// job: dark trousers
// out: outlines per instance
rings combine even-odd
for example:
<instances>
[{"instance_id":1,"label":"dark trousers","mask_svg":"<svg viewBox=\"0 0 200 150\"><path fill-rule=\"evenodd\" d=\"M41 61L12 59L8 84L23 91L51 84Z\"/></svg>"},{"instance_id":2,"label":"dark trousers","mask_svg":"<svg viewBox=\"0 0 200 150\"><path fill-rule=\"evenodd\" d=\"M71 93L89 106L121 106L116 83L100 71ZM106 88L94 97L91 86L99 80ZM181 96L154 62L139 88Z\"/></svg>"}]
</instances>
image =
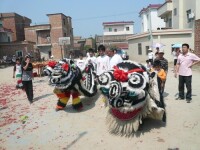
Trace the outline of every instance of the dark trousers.
<instances>
[{"instance_id":1,"label":"dark trousers","mask_svg":"<svg viewBox=\"0 0 200 150\"><path fill-rule=\"evenodd\" d=\"M179 97L183 99L185 98L184 93L184 87L186 83L187 92L186 95L186 99L191 99L192 95L192 89L191 85L192 81L192 76L183 76L179 75Z\"/></svg>"},{"instance_id":2,"label":"dark trousers","mask_svg":"<svg viewBox=\"0 0 200 150\"><path fill-rule=\"evenodd\" d=\"M151 64L152 66L153 64L153 59L149 59L149 61Z\"/></svg>"},{"instance_id":3,"label":"dark trousers","mask_svg":"<svg viewBox=\"0 0 200 150\"><path fill-rule=\"evenodd\" d=\"M31 102L33 101L33 89L32 80L30 81L22 81L24 90L25 90L28 100Z\"/></svg>"}]
</instances>

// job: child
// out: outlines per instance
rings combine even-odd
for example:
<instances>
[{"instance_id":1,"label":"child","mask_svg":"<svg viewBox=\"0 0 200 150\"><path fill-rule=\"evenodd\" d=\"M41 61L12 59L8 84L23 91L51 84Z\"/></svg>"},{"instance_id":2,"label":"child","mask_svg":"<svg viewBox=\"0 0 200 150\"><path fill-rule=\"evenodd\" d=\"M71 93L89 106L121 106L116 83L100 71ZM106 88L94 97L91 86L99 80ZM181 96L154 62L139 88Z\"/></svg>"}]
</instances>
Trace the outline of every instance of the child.
<instances>
[{"instance_id":1,"label":"child","mask_svg":"<svg viewBox=\"0 0 200 150\"><path fill-rule=\"evenodd\" d=\"M19 89L17 88L22 88L23 87L22 80L22 69L21 65L20 60L18 57L16 60L16 63L13 69L13 78L16 78L17 82L16 88Z\"/></svg>"},{"instance_id":2,"label":"child","mask_svg":"<svg viewBox=\"0 0 200 150\"><path fill-rule=\"evenodd\" d=\"M150 71L152 65L150 64L149 60L146 60L146 62L145 66L148 72L149 71Z\"/></svg>"},{"instance_id":3,"label":"child","mask_svg":"<svg viewBox=\"0 0 200 150\"><path fill-rule=\"evenodd\" d=\"M103 45L99 45L98 49L99 57L98 56L96 63L97 61L97 74L98 76L105 72L105 71L109 70L110 66L109 60L110 60L108 56L106 55L105 54L105 46Z\"/></svg>"},{"instance_id":4,"label":"child","mask_svg":"<svg viewBox=\"0 0 200 150\"><path fill-rule=\"evenodd\" d=\"M153 64L153 68L150 70L153 71L157 72L157 76L158 86L160 97L160 102L158 104L159 106L165 109L165 106L163 96L164 89L166 78L166 74L164 70L164 69L161 68L161 64L160 60L155 60ZM163 122L166 122L166 113L164 113L163 118L162 117Z\"/></svg>"},{"instance_id":5,"label":"child","mask_svg":"<svg viewBox=\"0 0 200 150\"><path fill-rule=\"evenodd\" d=\"M159 91L162 95L163 94L164 84L166 80L166 75L165 71L161 68L161 62L159 60L155 60L153 64L153 68L151 69L151 73L153 71L157 72L158 78L158 83Z\"/></svg>"},{"instance_id":6,"label":"child","mask_svg":"<svg viewBox=\"0 0 200 150\"><path fill-rule=\"evenodd\" d=\"M82 72L85 68L85 61L83 59L83 55L82 52L79 56L79 59L78 59L76 64L80 69Z\"/></svg>"},{"instance_id":7,"label":"child","mask_svg":"<svg viewBox=\"0 0 200 150\"><path fill-rule=\"evenodd\" d=\"M88 56L85 62L85 65L89 63L92 63L96 71L96 59L97 59L94 55L94 50L90 48L88 51L89 53L89 58Z\"/></svg>"},{"instance_id":8,"label":"child","mask_svg":"<svg viewBox=\"0 0 200 150\"><path fill-rule=\"evenodd\" d=\"M21 63L20 65L20 61L17 57L16 62L16 63L13 70L13 78L20 79L21 79L22 72Z\"/></svg>"}]
</instances>

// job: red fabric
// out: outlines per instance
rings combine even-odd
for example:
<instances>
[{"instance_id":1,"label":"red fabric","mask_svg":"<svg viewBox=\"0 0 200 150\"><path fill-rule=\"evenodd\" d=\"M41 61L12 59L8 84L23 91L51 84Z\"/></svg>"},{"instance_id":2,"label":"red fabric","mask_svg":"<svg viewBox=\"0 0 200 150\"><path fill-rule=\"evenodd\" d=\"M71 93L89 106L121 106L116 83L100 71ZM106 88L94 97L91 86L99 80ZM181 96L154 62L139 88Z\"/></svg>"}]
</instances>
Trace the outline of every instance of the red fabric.
<instances>
[{"instance_id":1,"label":"red fabric","mask_svg":"<svg viewBox=\"0 0 200 150\"><path fill-rule=\"evenodd\" d=\"M66 97L70 97L71 93L70 91L65 91L65 95Z\"/></svg>"},{"instance_id":2,"label":"red fabric","mask_svg":"<svg viewBox=\"0 0 200 150\"><path fill-rule=\"evenodd\" d=\"M49 63L48 61L48 66L51 66L49 67L54 68L56 64L56 62L54 61L50 61Z\"/></svg>"},{"instance_id":3,"label":"red fabric","mask_svg":"<svg viewBox=\"0 0 200 150\"><path fill-rule=\"evenodd\" d=\"M21 79L17 81L17 85L18 84L22 83L22 80Z\"/></svg>"},{"instance_id":4,"label":"red fabric","mask_svg":"<svg viewBox=\"0 0 200 150\"><path fill-rule=\"evenodd\" d=\"M112 108L111 111L112 114L117 118L121 120L129 120L135 117L142 109L142 108L142 107L135 110L130 112L124 113L121 112L117 109Z\"/></svg>"},{"instance_id":5,"label":"red fabric","mask_svg":"<svg viewBox=\"0 0 200 150\"><path fill-rule=\"evenodd\" d=\"M124 71L119 69L117 66L114 66L114 70L115 69L113 74L115 79L118 81L122 82L126 82L128 79L128 75L129 73L138 72L144 72L144 70L139 68L130 70L127 72Z\"/></svg>"},{"instance_id":6,"label":"red fabric","mask_svg":"<svg viewBox=\"0 0 200 150\"><path fill-rule=\"evenodd\" d=\"M79 95L79 92L74 91L71 93L73 98L75 98L79 97L80 93Z\"/></svg>"},{"instance_id":7,"label":"red fabric","mask_svg":"<svg viewBox=\"0 0 200 150\"><path fill-rule=\"evenodd\" d=\"M65 71L68 71L69 67L69 65L67 64L63 64L62 67Z\"/></svg>"}]
</instances>

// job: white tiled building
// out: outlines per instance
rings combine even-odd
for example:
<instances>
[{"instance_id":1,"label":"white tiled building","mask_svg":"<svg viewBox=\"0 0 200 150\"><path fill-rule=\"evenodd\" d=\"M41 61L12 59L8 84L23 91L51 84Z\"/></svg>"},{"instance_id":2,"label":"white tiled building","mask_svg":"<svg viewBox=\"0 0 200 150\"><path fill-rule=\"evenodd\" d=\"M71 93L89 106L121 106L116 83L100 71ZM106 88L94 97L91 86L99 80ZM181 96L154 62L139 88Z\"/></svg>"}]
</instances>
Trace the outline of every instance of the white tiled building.
<instances>
[{"instance_id":1,"label":"white tiled building","mask_svg":"<svg viewBox=\"0 0 200 150\"><path fill-rule=\"evenodd\" d=\"M132 34L134 33L134 29L133 28L134 22L132 21L121 21L119 22L104 22L103 25L103 35L123 35Z\"/></svg>"},{"instance_id":2,"label":"white tiled building","mask_svg":"<svg viewBox=\"0 0 200 150\"><path fill-rule=\"evenodd\" d=\"M194 37L198 37L196 36L198 35L194 36L195 31L195 20L200 19L200 11L198 11L198 7L200 6L200 0L166 0L164 4L160 5L160 6L157 10L157 16L164 20L165 27L163 29L162 27L157 29L156 28L152 28L151 33L147 30L143 30L144 32L143 33L134 35L127 37L128 42L129 46L129 50L128 53L130 57L130 59L138 61L142 61L144 62L147 58L147 49L153 45L153 43L161 43L165 45L163 48L165 52L165 56L168 60L169 62L174 60L171 53L172 49L171 47L173 44L180 43L180 44L187 43L189 44L191 49L194 49ZM144 10L142 9L140 13L140 17L141 16L141 12ZM153 22L157 23L157 20ZM198 45L198 41L197 44L195 45Z\"/></svg>"},{"instance_id":3,"label":"white tiled building","mask_svg":"<svg viewBox=\"0 0 200 150\"><path fill-rule=\"evenodd\" d=\"M154 5L150 5L146 8L144 8L141 10L139 14L141 19L141 33L146 32L150 30L157 30L157 28L161 28L165 27L165 23L163 18L162 20L159 16L158 18L158 13L157 9L161 6L160 4L156 4Z\"/></svg>"}]
</instances>

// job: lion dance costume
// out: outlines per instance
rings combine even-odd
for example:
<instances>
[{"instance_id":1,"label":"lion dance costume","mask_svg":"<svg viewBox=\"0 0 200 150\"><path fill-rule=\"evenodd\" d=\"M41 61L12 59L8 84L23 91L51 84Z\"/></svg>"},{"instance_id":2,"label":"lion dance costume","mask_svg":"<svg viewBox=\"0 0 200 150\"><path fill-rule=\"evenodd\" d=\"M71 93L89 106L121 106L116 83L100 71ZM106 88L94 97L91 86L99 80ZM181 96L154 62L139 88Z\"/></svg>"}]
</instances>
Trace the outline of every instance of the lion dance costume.
<instances>
[{"instance_id":1,"label":"lion dance costume","mask_svg":"<svg viewBox=\"0 0 200 150\"><path fill-rule=\"evenodd\" d=\"M155 119L162 120L165 111L163 107L159 107L160 99L158 88L157 75L155 72L151 73L147 72L144 66L135 62L129 61L125 61L115 66L113 70L108 71L98 76L98 82L102 93L105 97L107 101L108 106L108 112L106 120L109 127L109 131L112 133L117 134L128 136L132 135L134 132L138 130L139 126L142 122L143 118L150 117Z\"/></svg>"},{"instance_id":2,"label":"lion dance costume","mask_svg":"<svg viewBox=\"0 0 200 150\"><path fill-rule=\"evenodd\" d=\"M49 84L53 86L55 86L54 93L57 95L58 99L56 110L63 110L67 104L68 100L69 101L70 97L72 97L72 105L75 110L81 110L83 106L79 96L80 96L81 93L82 95L90 97L95 95L97 91L97 87L96 83L94 79L95 79L94 67L90 64L87 65L83 72L81 72L79 68L75 65L75 63L71 60L65 61L67 60L61 60L63 61L56 62L52 61L48 63L44 70L45 75L49 75Z\"/></svg>"}]
</instances>

